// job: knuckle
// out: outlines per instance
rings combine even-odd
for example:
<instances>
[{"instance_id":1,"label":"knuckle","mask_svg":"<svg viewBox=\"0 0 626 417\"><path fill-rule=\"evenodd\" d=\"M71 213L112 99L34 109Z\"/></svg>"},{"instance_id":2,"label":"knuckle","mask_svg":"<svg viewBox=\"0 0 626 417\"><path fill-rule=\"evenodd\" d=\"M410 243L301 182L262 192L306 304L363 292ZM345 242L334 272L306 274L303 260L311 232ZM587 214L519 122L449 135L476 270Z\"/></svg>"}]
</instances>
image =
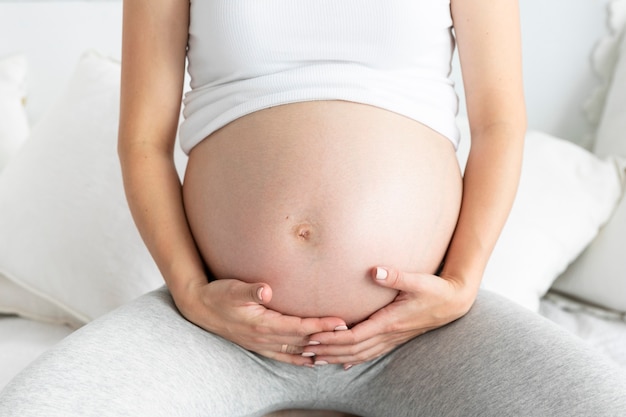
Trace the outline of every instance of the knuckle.
<instances>
[{"instance_id":1,"label":"knuckle","mask_svg":"<svg viewBox=\"0 0 626 417\"><path fill-rule=\"evenodd\" d=\"M265 344L265 338L258 336L250 336L248 340L253 344L256 346L266 345Z\"/></svg>"},{"instance_id":2,"label":"knuckle","mask_svg":"<svg viewBox=\"0 0 626 417\"><path fill-rule=\"evenodd\" d=\"M397 333L403 331L402 324L396 321L389 321L384 327L384 332L387 333Z\"/></svg>"},{"instance_id":3,"label":"knuckle","mask_svg":"<svg viewBox=\"0 0 626 417\"><path fill-rule=\"evenodd\" d=\"M269 345L275 343L270 337L266 336L257 336L256 340L258 341L256 342L262 345Z\"/></svg>"},{"instance_id":4,"label":"knuckle","mask_svg":"<svg viewBox=\"0 0 626 417\"><path fill-rule=\"evenodd\" d=\"M257 324L253 324L251 330L253 335L266 335L270 333L268 327L260 323L255 323Z\"/></svg>"},{"instance_id":5,"label":"knuckle","mask_svg":"<svg viewBox=\"0 0 626 417\"><path fill-rule=\"evenodd\" d=\"M296 336L300 338L305 338L310 335L309 334L307 330L304 327L300 326L296 329L295 334Z\"/></svg>"},{"instance_id":6,"label":"knuckle","mask_svg":"<svg viewBox=\"0 0 626 417\"><path fill-rule=\"evenodd\" d=\"M390 270L389 273L389 279L393 286L395 286L401 283L403 279L403 275L402 272L394 268L395 269Z\"/></svg>"},{"instance_id":7,"label":"knuckle","mask_svg":"<svg viewBox=\"0 0 626 417\"><path fill-rule=\"evenodd\" d=\"M301 318L293 333L298 336L303 338L308 336L312 334L320 332L324 330L323 323L315 319L307 318Z\"/></svg>"},{"instance_id":8,"label":"knuckle","mask_svg":"<svg viewBox=\"0 0 626 417\"><path fill-rule=\"evenodd\" d=\"M362 352L354 346L350 348L348 352L350 356L354 357L360 360L362 359Z\"/></svg>"},{"instance_id":9,"label":"knuckle","mask_svg":"<svg viewBox=\"0 0 626 417\"><path fill-rule=\"evenodd\" d=\"M346 334L343 334L341 335L345 344L352 345L356 345L359 341L355 335L353 334L355 333L350 333Z\"/></svg>"}]
</instances>

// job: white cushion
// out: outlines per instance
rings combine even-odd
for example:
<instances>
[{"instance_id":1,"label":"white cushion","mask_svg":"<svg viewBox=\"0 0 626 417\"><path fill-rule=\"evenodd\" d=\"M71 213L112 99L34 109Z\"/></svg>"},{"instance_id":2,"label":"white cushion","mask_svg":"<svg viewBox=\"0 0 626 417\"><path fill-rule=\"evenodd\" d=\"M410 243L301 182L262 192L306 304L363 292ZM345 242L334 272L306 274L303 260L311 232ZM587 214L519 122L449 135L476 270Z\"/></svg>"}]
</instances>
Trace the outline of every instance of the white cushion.
<instances>
[{"instance_id":1,"label":"white cushion","mask_svg":"<svg viewBox=\"0 0 626 417\"><path fill-rule=\"evenodd\" d=\"M0 60L0 173L26 139L29 133L29 127L24 104L26 99L25 84L27 73L27 61L24 55L17 54ZM16 314L23 311L22 306L30 306L41 304L46 313L43 318L56 311L54 307L46 308L45 303L10 281L4 277L0 275L0 313ZM37 318L43 317L38 314ZM27 312L31 308L26 308Z\"/></svg>"},{"instance_id":2,"label":"white cushion","mask_svg":"<svg viewBox=\"0 0 626 417\"><path fill-rule=\"evenodd\" d=\"M29 132L29 128L26 113L24 108L25 96L24 88L27 71L27 64L25 56L18 54L0 60L0 172L27 137Z\"/></svg>"},{"instance_id":3,"label":"white cushion","mask_svg":"<svg viewBox=\"0 0 626 417\"><path fill-rule=\"evenodd\" d=\"M119 102L120 63L91 52L82 56L66 92L33 129L31 136L0 175L0 274L36 297L22 304L17 311L29 317L47 316L51 321L86 322L162 284L162 279L135 228L125 199L116 149ZM36 296L48 302L38 303Z\"/></svg>"},{"instance_id":4,"label":"white cushion","mask_svg":"<svg viewBox=\"0 0 626 417\"><path fill-rule=\"evenodd\" d=\"M73 328L80 327L83 323L82 321L70 316L61 308L49 301L20 286L4 276L0 275L0 313L5 314L16 315L36 321L54 324L68 325Z\"/></svg>"},{"instance_id":5,"label":"white cushion","mask_svg":"<svg viewBox=\"0 0 626 417\"><path fill-rule=\"evenodd\" d=\"M626 157L626 36L624 36L619 47L619 58L615 67L614 72L598 128L593 151L599 156L618 155Z\"/></svg>"},{"instance_id":6,"label":"white cushion","mask_svg":"<svg viewBox=\"0 0 626 417\"><path fill-rule=\"evenodd\" d=\"M603 307L622 312L626 312L626 197L624 195L609 221L600 231L599 235L586 249L582 254L559 278L553 285L554 290ZM622 162L626 168L626 159Z\"/></svg>"},{"instance_id":7,"label":"white cushion","mask_svg":"<svg viewBox=\"0 0 626 417\"><path fill-rule=\"evenodd\" d=\"M626 197L623 197L608 223L601 230L598 236L585 251L554 284L553 289L566 295L609 309L626 312L626 220ZM619 160L626 171L626 0L613 0L610 4L609 24L611 32L599 45L596 55L596 66L600 66L606 73L602 74L608 82L605 94L600 96L602 109L593 152L601 156L618 155L625 159Z\"/></svg>"},{"instance_id":8,"label":"white cushion","mask_svg":"<svg viewBox=\"0 0 626 417\"><path fill-rule=\"evenodd\" d=\"M72 329L62 326L46 324L17 317L0 317L0 391L23 369L40 355L72 332Z\"/></svg>"},{"instance_id":9,"label":"white cushion","mask_svg":"<svg viewBox=\"0 0 626 417\"><path fill-rule=\"evenodd\" d=\"M618 201L621 191L620 177L617 169L611 161L600 159L573 143L536 131L529 131L526 137L523 166L518 193L509 217L488 264L483 279L483 287L503 295L534 311L538 311L540 298L547 292L553 282L596 236L600 227L606 222ZM466 120L460 120L459 124L464 138L458 152L460 162L463 168L469 152L469 129Z\"/></svg>"}]
</instances>

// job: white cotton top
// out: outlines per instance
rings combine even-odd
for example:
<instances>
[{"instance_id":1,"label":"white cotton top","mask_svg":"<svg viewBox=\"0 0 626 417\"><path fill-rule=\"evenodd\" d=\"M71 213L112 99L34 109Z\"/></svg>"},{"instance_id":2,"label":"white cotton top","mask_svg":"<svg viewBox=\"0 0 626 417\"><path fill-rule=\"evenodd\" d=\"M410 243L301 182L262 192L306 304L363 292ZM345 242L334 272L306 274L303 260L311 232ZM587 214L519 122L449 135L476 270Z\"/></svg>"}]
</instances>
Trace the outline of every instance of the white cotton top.
<instances>
[{"instance_id":1,"label":"white cotton top","mask_svg":"<svg viewBox=\"0 0 626 417\"><path fill-rule=\"evenodd\" d=\"M318 100L345 100L379 107L405 116L424 124L448 138L457 146L460 137L455 122L459 102L449 75L454 44L449 0L191 0L188 51L188 69L191 89L184 97L184 119L180 131L181 146L186 153L213 132L242 116L270 107L289 103Z\"/></svg>"}]
</instances>

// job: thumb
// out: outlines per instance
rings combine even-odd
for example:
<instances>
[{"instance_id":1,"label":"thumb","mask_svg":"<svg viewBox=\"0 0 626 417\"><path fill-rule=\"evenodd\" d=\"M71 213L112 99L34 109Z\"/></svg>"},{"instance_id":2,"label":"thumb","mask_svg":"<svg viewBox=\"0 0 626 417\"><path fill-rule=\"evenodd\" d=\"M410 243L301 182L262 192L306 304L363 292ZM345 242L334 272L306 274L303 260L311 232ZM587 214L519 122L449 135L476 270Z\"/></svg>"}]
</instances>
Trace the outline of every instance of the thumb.
<instances>
[{"instance_id":1,"label":"thumb","mask_svg":"<svg viewBox=\"0 0 626 417\"><path fill-rule=\"evenodd\" d=\"M376 267L372 269L372 276L377 284L383 286L406 292L415 292L415 282L411 279L412 275L390 267Z\"/></svg>"},{"instance_id":2,"label":"thumb","mask_svg":"<svg viewBox=\"0 0 626 417\"><path fill-rule=\"evenodd\" d=\"M250 294L253 302L260 304L264 304L270 302L272 298L272 290L270 286L266 284L260 284L257 283L253 284L249 284Z\"/></svg>"}]
</instances>

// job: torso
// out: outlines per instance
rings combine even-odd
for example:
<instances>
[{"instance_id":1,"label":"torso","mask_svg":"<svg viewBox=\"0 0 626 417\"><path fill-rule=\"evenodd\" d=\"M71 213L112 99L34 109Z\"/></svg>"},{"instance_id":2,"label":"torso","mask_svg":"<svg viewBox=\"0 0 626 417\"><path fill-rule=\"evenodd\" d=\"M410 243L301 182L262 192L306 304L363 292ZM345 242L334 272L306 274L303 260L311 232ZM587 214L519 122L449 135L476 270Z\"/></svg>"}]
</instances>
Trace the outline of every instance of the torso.
<instances>
[{"instance_id":1,"label":"torso","mask_svg":"<svg viewBox=\"0 0 626 417\"><path fill-rule=\"evenodd\" d=\"M240 118L213 133L193 148L190 154L183 190L186 210L191 229L203 257L216 278L235 278L250 282L265 282L272 287L273 297L268 307L287 314L303 317L338 316L351 324L361 321L394 299L396 292L376 285L369 276L371 268L378 265L389 265L408 271L434 273L442 260L458 218L462 190L461 177L453 145L448 139L416 121L376 107L344 101L312 101L272 107Z\"/></svg>"}]
</instances>

